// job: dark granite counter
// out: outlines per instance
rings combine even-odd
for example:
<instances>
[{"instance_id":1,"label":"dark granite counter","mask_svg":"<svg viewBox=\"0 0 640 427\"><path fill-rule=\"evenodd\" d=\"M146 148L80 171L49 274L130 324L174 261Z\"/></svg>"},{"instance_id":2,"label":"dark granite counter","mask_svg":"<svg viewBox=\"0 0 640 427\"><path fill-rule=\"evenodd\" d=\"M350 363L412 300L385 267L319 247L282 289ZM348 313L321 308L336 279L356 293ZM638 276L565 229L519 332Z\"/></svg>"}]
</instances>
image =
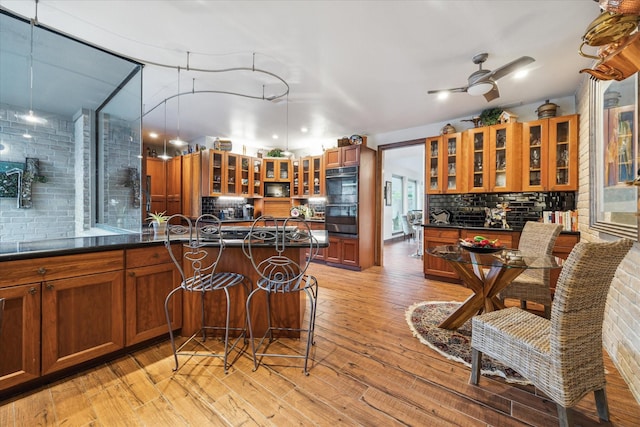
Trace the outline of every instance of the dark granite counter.
<instances>
[{"instance_id":1,"label":"dark granite counter","mask_svg":"<svg viewBox=\"0 0 640 427\"><path fill-rule=\"evenodd\" d=\"M140 234L125 234L89 237L52 239L36 241L0 243L0 262L22 259L28 259L64 255L125 249L164 244L164 239L158 238L152 233L142 233ZM223 228L223 232L227 232L229 238L224 238L226 247L242 247L242 234L248 231L248 226L228 226ZM312 230L321 248L329 246L328 233L323 230Z\"/></svg>"}]
</instances>

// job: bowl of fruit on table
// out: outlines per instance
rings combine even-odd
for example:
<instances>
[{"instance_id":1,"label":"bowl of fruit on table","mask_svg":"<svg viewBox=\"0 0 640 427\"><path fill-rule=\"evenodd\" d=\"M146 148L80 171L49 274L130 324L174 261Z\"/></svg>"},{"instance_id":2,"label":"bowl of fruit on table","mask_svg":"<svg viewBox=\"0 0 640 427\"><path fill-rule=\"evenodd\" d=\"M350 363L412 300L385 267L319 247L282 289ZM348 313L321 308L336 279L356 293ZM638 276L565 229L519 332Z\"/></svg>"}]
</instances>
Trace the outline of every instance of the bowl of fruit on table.
<instances>
[{"instance_id":1,"label":"bowl of fruit on table","mask_svg":"<svg viewBox=\"0 0 640 427\"><path fill-rule=\"evenodd\" d=\"M463 248L472 252L483 253L493 253L501 251L505 246L497 239L489 239L483 236L479 235L472 237L468 237L464 239L460 239L459 246Z\"/></svg>"}]
</instances>

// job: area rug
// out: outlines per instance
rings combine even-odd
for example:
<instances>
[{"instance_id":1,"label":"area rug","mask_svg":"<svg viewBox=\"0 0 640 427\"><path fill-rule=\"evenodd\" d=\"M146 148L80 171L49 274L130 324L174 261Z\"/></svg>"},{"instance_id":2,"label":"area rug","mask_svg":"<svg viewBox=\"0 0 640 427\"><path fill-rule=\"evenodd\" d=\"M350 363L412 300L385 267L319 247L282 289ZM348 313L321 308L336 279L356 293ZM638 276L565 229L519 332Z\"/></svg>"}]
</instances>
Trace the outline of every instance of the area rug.
<instances>
[{"instance_id":1,"label":"area rug","mask_svg":"<svg viewBox=\"0 0 640 427\"><path fill-rule=\"evenodd\" d=\"M441 329L437 327L441 322L458 308L462 304L454 302L420 302L409 307L406 312L406 320L412 332L421 342L449 359L471 367L471 344L472 329L471 320L467 321L463 326L456 330ZM529 384L531 383L512 369L483 354L481 371L482 375L491 375L503 377L507 383Z\"/></svg>"}]
</instances>

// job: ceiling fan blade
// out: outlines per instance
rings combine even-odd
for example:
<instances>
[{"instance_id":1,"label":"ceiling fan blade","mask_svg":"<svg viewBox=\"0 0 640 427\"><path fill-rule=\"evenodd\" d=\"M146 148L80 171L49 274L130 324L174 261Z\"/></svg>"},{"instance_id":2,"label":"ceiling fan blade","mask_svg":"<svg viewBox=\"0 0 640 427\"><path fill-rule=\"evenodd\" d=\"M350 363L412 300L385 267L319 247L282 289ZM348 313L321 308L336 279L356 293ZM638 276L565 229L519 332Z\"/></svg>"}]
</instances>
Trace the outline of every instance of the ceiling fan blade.
<instances>
[{"instance_id":1,"label":"ceiling fan blade","mask_svg":"<svg viewBox=\"0 0 640 427\"><path fill-rule=\"evenodd\" d=\"M464 86L466 87L461 87L448 89L432 90L430 90L426 93L431 94L435 94L443 92L456 93L466 92L468 88L468 86Z\"/></svg>"},{"instance_id":2,"label":"ceiling fan blade","mask_svg":"<svg viewBox=\"0 0 640 427\"><path fill-rule=\"evenodd\" d=\"M484 78L492 78L493 80L497 80L515 71L520 68L525 66L535 61L535 59L531 57L527 56L523 56L498 68L487 74Z\"/></svg>"},{"instance_id":3,"label":"ceiling fan blade","mask_svg":"<svg viewBox=\"0 0 640 427\"><path fill-rule=\"evenodd\" d=\"M499 98L500 94L499 95L499 90L497 84L496 85L494 81L493 88L493 89L488 92L484 95L485 99L489 102L495 99Z\"/></svg>"}]
</instances>

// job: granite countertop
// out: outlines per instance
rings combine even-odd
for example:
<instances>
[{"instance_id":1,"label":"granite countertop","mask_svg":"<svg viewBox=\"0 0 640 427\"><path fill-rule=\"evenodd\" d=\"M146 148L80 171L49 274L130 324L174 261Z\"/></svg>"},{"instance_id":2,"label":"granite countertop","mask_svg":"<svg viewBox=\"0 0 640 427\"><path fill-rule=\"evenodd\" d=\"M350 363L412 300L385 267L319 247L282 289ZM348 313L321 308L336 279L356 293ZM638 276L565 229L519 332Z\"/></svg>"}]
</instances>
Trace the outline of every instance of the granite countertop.
<instances>
[{"instance_id":1,"label":"granite countertop","mask_svg":"<svg viewBox=\"0 0 640 427\"><path fill-rule=\"evenodd\" d=\"M52 239L35 241L0 243L0 262L7 261L84 253L133 248L164 244L164 239L156 237L152 232L100 236ZM231 248L242 248L242 239L237 237L239 232L247 231L248 227L237 226L239 227L227 227L231 238L225 239L225 246ZM328 246L328 233L324 230L312 230L321 248Z\"/></svg>"}]
</instances>

